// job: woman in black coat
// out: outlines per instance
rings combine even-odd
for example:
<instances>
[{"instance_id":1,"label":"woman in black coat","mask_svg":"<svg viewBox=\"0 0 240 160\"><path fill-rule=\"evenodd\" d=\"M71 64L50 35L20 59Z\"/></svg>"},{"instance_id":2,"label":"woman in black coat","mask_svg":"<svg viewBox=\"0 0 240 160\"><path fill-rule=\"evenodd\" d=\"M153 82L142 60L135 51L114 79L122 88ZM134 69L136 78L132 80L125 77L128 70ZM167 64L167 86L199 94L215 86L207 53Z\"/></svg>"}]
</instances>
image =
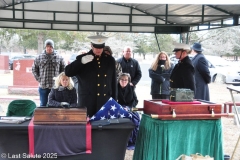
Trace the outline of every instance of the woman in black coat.
<instances>
[{"instance_id":1,"label":"woman in black coat","mask_svg":"<svg viewBox=\"0 0 240 160\"><path fill-rule=\"evenodd\" d=\"M170 84L169 80L171 72L172 72L173 66L170 62L170 60L166 52L163 51L159 53L155 60L152 64L149 70L149 76L151 79L151 90L150 94L152 95L152 99L169 99L170 89Z\"/></svg>"},{"instance_id":2,"label":"woman in black coat","mask_svg":"<svg viewBox=\"0 0 240 160\"><path fill-rule=\"evenodd\" d=\"M119 77L118 90L118 103L122 106L127 110L130 111L130 108L135 108L138 103L137 97L133 86L130 85L131 79L130 74L126 73L121 73ZM132 121L135 125L135 127L131 134L128 142L127 149L134 149L139 128L140 122L140 118L137 112L129 112L132 116Z\"/></svg>"},{"instance_id":3,"label":"woman in black coat","mask_svg":"<svg viewBox=\"0 0 240 160\"><path fill-rule=\"evenodd\" d=\"M55 85L51 90L48 97L48 106L57 107L62 107L60 106L69 107L77 107L77 95L76 90L73 86L73 83L70 77L66 76L64 72L63 72L59 74L59 75L55 80Z\"/></svg>"},{"instance_id":4,"label":"woman in black coat","mask_svg":"<svg viewBox=\"0 0 240 160\"><path fill-rule=\"evenodd\" d=\"M118 103L123 106L128 106L130 108L135 108L138 103L138 100L136 94L134 90L134 86L131 86L130 83L131 81L130 74L126 73L121 73L123 74L120 74L119 78L118 82L119 80L118 87Z\"/></svg>"}]
</instances>

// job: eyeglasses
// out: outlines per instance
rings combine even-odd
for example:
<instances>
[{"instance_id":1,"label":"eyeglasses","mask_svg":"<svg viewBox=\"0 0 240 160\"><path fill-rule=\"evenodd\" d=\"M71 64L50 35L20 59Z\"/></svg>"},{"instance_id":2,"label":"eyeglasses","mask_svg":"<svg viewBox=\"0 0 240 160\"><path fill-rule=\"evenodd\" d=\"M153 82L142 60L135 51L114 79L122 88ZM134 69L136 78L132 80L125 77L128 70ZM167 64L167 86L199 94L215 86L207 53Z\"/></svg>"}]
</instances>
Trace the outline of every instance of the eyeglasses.
<instances>
[{"instance_id":1,"label":"eyeglasses","mask_svg":"<svg viewBox=\"0 0 240 160\"><path fill-rule=\"evenodd\" d=\"M120 81L128 81L128 79L120 79Z\"/></svg>"}]
</instances>

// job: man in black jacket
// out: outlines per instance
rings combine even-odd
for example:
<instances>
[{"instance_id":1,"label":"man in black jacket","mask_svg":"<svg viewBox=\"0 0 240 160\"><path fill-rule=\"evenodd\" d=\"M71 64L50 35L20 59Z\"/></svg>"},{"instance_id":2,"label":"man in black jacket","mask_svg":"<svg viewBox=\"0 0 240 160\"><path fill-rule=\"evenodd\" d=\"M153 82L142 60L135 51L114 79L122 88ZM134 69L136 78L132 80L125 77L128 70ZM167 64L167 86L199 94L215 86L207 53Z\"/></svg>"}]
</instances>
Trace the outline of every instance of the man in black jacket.
<instances>
[{"instance_id":1,"label":"man in black jacket","mask_svg":"<svg viewBox=\"0 0 240 160\"><path fill-rule=\"evenodd\" d=\"M179 59L179 62L175 65L170 77L170 87L173 88L192 89L190 90L195 91L195 81L194 77L195 71L192 63L188 55L190 52L190 47L187 45L182 43L179 43L175 44L175 47L173 51L175 54L176 58Z\"/></svg>"},{"instance_id":2,"label":"man in black jacket","mask_svg":"<svg viewBox=\"0 0 240 160\"><path fill-rule=\"evenodd\" d=\"M117 62L121 64L123 74L124 73L129 73L131 77L131 81L130 85L134 86L135 87L140 80L142 76L142 74L140 66L137 60L136 60L130 57L132 57L132 51L131 47L127 46L126 46L123 51L123 57L118 59Z\"/></svg>"},{"instance_id":3,"label":"man in black jacket","mask_svg":"<svg viewBox=\"0 0 240 160\"><path fill-rule=\"evenodd\" d=\"M94 36L88 37L91 41L91 45L92 49L88 53L77 56L76 60L70 64L66 66L65 71L66 75L71 77L77 75L78 81L78 107L87 107L87 113L89 117L93 116L109 99L111 97L117 100L117 83L116 78L115 59L111 56L106 54L103 50L107 37L102 36L98 35L99 36Z\"/></svg>"}]
</instances>

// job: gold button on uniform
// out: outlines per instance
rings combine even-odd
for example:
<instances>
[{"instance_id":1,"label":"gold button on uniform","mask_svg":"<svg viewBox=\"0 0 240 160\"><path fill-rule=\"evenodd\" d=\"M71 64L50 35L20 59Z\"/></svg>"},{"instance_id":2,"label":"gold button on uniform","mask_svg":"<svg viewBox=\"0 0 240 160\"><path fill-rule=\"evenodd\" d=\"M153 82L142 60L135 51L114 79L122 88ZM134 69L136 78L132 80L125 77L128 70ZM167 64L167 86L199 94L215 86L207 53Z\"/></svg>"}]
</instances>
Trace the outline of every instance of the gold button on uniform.
<instances>
[{"instance_id":1,"label":"gold button on uniform","mask_svg":"<svg viewBox=\"0 0 240 160\"><path fill-rule=\"evenodd\" d=\"M96 59L99 60L99 58Z\"/></svg>"},{"instance_id":2,"label":"gold button on uniform","mask_svg":"<svg viewBox=\"0 0 240 160\"><path fill-rule=\"evenodd\" d=\"M106 85L103 86L106 87Z\"/></svg>"},{"instance_id":3,"label":"gold button on uniform","mask_svg":"<svg viewBox=\"0 0 240 160\"><path fill-rule=\"evenodd\" d=\"M97 63L100 64L100 62Z\"/></svg>"},{"instance_id":4,"label":"gold button on uniform","mask_svg":"<svg viewBox=\"0 0 240 160\"><path fill-rule=\"evenodd\" d=\"M99 73L97 76L100 77Z\"/></svg>"},{"instance_id":5,"label":"gold button on uniform","mask_svg":"<svg viewBox=\"0 0 240 160\"><path fill-rule=\"evenodd\" d=\"M106 94L103 95L106 96Z\"/></svg>"},{"instance_id":6,"label":"gold button on uniform","mask_svg":"<svg viewBox=\"0 0 240 160\"><path fill-rule=\"evenodd\" d=\"M100 96L99 92L97 95Z\"/></svg>"},{"instance_id":7,"label":"gold button on uniform","mask_svg":"<svg viewBox=\"0 0 240 160\"><path fill-rule=\"evenodd\" d=\"M100 69L100 66L99 67Z\"/></svg>"},{"instance_id":8,"label":"gold button on uniform","mask_svg":"<svg viewBox=\"0 0 240 160\"><path fill-rule=\"evenodd\" d=\"M107 77L106 73L104 76Z\"/></svg>"},{"instance_id":9,"label":"gold button on uniform","mask_svg":"<svg viewBox=\"0 0 240 160\"><path fill-rule=\"evenodd\" d=\"M100 84L97 85L100 86Z\"/></svg>"}]
</instances>

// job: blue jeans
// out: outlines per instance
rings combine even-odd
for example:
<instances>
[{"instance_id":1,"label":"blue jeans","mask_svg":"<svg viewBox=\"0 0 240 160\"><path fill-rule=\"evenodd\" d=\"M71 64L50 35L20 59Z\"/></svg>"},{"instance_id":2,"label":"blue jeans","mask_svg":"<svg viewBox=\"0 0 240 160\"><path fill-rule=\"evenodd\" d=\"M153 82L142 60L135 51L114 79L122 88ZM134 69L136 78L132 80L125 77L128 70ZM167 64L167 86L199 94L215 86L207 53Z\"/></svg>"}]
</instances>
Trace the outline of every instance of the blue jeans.
<instances>
[{"instance_id":1,"label":"blue jeans","mask_svg":"<svg viewBox=\"0 0 240 160\"><path fill-rule=\"evenodd\" d=\"M42 106L46 106L48 101L48 96L51 90L52 89L47 89L49 88L45 89L39 88L38 91L39 91L40 99L40 108Z\"/></svg>"}]
</instances>

